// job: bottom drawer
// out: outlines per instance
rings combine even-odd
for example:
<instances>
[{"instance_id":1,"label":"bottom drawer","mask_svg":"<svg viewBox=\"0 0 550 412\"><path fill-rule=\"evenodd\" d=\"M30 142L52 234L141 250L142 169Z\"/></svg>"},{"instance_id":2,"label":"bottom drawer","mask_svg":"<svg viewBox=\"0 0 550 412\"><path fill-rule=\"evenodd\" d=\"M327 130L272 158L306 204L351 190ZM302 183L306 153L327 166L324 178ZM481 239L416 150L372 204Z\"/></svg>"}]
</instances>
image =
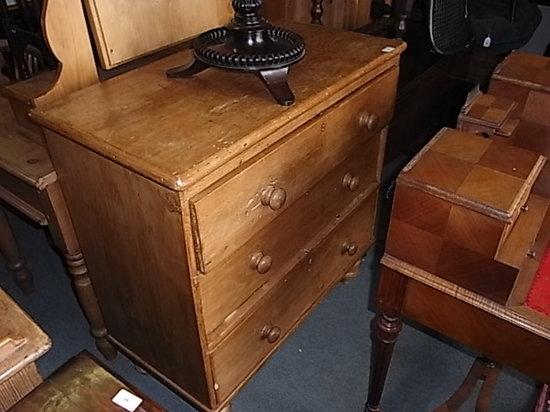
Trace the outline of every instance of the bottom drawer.
<instances>
[{"instance_id":1,"label":"bottom drawer","mask_svg":"<svg viewBox=\"0 0 550 412\"><path fill-rule=\"evenodd\" d=\"M216 390L218 401L222 402L250 376L263 362L267 357L284 339L288 334L330 287L342 277L352 264L356 262L373 242L374 220L376 210L377 192L374 192L344 219L313 251L282 279L280 283L251 314L248 318L229 335L211 355Z\"/></svg>"}]
</instances>

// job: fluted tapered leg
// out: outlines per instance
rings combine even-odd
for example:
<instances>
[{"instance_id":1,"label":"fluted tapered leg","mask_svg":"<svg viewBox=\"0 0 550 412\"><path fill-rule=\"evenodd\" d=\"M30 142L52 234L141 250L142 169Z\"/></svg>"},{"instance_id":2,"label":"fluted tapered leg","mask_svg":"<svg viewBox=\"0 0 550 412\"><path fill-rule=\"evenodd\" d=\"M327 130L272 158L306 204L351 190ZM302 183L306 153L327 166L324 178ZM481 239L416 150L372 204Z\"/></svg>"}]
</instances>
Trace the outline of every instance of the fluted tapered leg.
<instances>
[{"instance_id":1,"label":"fluted tapered leg","mask_svg":"<svg viewBox=\"0 0 550 412\"><path fill-rule=\"evenodd\" d=\"M402 275L386 268L383 268L378 291L378 305L379 313L376 318L373 327L373 343L371 363L371 376L369 384L369 391L367 403L365 411L372 412L376 412L380 411L380 403L393 353L394 346L397 340L402 327L401 314L408 279Z\"/></svg>"}]
</instances>

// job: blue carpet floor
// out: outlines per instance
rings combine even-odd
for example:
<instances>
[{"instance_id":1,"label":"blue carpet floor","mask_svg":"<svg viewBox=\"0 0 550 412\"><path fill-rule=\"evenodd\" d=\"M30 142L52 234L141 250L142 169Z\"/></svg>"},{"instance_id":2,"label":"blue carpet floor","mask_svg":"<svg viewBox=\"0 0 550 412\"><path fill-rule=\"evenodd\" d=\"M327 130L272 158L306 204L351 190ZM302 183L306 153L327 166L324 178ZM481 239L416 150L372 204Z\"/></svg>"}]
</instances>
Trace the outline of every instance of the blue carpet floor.
<instances>
[{"instance_id":1,"label":"blue carpet floor","mask_svg":"<svg viewBox=\"0 0 550 412\"><path fill-rule=\"evenodd\" d=\"M366 398L371 343L369 336L370 323L374 315L369 309L374 273L373 253L369 253L364 260L359 278L337 287L243 389L233 402L234 412L293 412L361 412ZM75 299L60 259L49 246L46 232L11 214L10 218L22 249L35 276L37 290L33 296L24 296L13 284L3 265L0 271L0 285L27 311L52 339L54 347L38 363L41 373L47 376L68 359L84 349L99 356L88 333L86 322ZM475 358L466 350L410 326L405 326L397 345L383 400L384 411L430 411L445 400L461 383ZM512 370L507 370L500 377L493 401L493 410L500 412L532 411L536 395L534 381ZM140 374L128 359L120 355L111 365L115 371L172 412L193 411L191 407L149 376ZM475 406L471 401L462 410L473 411Z\"/></svg>"}]
</instances>

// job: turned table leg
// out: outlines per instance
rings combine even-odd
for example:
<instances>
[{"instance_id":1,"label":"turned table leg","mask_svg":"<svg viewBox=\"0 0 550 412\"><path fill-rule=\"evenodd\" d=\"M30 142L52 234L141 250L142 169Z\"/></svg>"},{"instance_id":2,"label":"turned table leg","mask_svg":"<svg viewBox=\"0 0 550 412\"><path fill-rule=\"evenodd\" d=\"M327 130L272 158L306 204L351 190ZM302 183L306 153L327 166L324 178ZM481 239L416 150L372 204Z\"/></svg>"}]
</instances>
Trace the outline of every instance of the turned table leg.
<instances>
[{"instance_id":1,"label":"turned table leg","mask_svg":"<svg viewBox=\"0 0 550 412\"><path fill-rule=\"evenodd\" d=\"M113 360L117 354L117 350L107 338L108 334L98 301L83 257L65 201L58 183L48 186L45 192L43 202L48 212L49 218L48 222L51 234L57 247L62 250L65 257L65 261L76 295L90 327L90 333L94 338L98 349L107 360Z\"/></svg>"},{"instance_id":2,"label":"turned table leg","mask_svg":"<svg viewBox=\"0 0 550 412\"><path fill-rule=\"evenodd\" d=\"M378 290L378 307L379 313L375 320L373 335L373 343L371 369L371 376L369 384L369 390L368 399L365 411L372 412L380 411L380 402L384 388L393 353L394 346L402 327L401 312L405 295L408 278L387 268L382 269L380 284Z\"/></svg>"},{"instance_id":3,"label":"turned table leg","mask_svg":"<svg viewBox=\"0 0 550 412\"><path fill-rule=\"evenodd\" d=\"M20 252L14 235L6 215L5 211L0 204L0 253L5 257L7 269L11 272L15 282L18 286L25 294L31 294L34 290L34 284L32 275L26 267L25 261Z\"/></svg>"},{"instance_id":4,"label":"turned table leg","mask_svg":"<svg viewBox=\"0 0 550 412\"><path fill-rule=\"evenodd\" d=\"M68 270L71 276L75 292L81 305L83 311L90 325L90 332L95 339L98 350L109 360L116 358L117 352L113 345L107 339L108 334L102 316L83 257L81 253L71 254L65 255L65 259Z\"/></svg>"}]
</instances>

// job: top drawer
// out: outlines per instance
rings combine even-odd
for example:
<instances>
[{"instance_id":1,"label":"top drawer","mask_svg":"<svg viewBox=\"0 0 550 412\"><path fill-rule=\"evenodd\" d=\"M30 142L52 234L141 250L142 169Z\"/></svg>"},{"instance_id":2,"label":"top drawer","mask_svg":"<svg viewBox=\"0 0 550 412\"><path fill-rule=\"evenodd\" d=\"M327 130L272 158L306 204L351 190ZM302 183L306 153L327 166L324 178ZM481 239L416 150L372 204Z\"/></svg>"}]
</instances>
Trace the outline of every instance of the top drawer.
<instances>
[{"instance_id":1,"label":"top drawer","mask_svg":"<svg viewBox=\"0 0 550 412\"><path fill-rule=\"evenodd\" d=\"M331 169L343 161L360 141L378 132L387 125L393 113L398 73L397 69L392 69L377 78L346 99L300 128L268 151L259 155L191 200L190 204L193 221L193 231L198 269L205 273L245 243L256 232L278 216L280 212L290 205Z\"/></svg>"}]
</instances>

